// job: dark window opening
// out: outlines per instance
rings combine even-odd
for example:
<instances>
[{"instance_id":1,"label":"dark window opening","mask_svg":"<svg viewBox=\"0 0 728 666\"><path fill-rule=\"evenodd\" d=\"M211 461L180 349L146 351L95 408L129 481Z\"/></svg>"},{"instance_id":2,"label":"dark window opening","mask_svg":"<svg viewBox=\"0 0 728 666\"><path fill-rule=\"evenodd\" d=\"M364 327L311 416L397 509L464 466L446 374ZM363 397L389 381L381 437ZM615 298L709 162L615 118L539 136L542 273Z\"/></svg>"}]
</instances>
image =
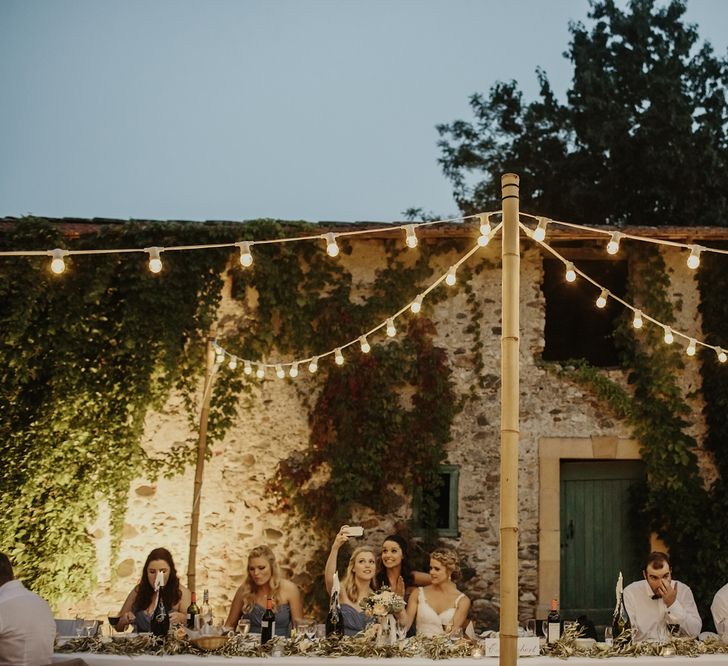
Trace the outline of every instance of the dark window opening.
<instances>
[{"instance_id":1,"label":"dark window opening","mask_svg":"<svg viewBox=\"0 0 728 666\"><path fill-rule=\"evenodd\" d=\"M613 337L617 317L623 312L623 306L609 297L606 306L600 309L595 304L601 290L579 276L574 283L566 283L564 263L554 259L544 259L544 277L543 288L546 304L545 339L543 359L549 361L564 361L570 359L584 359L593 365L601 367L618 366L619 360ZM627 261L584 260L574 259L575 266L615 295L624 298L626 290Z\"/></svg>"},{"instance_id":2,"label":"dark window opening","mask_svg":"<svg viewBox=\"0 0 728 666\"><path fill-rule=\"evenodd\" d=\"M439 475L440 481L438 488L431 492L436 507L435 512L435 523L434 528L439 536L458 536L458 499L459 467L454 465L442 465ZM415 488L413 515L415 532L424 532L429 527L424 524L421 510L422 502L422 488Z\"/></svg>"}]
</instances>

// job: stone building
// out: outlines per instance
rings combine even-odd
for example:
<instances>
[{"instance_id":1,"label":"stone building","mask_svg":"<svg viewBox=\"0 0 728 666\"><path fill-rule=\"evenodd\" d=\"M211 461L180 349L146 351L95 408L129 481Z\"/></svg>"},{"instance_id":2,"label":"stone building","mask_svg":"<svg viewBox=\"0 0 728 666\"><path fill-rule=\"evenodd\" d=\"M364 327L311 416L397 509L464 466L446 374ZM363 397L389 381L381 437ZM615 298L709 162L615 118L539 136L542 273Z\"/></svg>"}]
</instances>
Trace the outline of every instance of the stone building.
<instances>
[{"instance_id":1,"label":"stone building","mask_svg":"<svg viewBox=\"0 0 728 666\"><path fill-rule=\"evenodd\" d=\"M600 522L599 515L565 515L566 480L592 488L603 482L606 497L622 491L622 503L601 508L605 511L624 510L624 489L635 469L622 463L639 463L639 442L633 440L629 425L614 416L590 391L550 371L548 360L566 359L574 337L560 338L575 323L558 317L585 317L583 309L566 315L558 306L564 299L561 262L524 235L521 243L520 436L519 511L519 618L543 617L552 597L569 595L562 580L566 551L585 536L578 532ZM465 294L460 282L433 308L437 344L447 350L458 394L474 393L455 418L445 471L453 491L440 497L456 521L443 530L442 540L458 550L471 575L462 587L473 600L473 614L479 626L496 626L499 603L498 549L500 332L501 304L500 236L469 260L484 267L470 277L480 321L477 341L473 337ZM254 384L251 396L239 404L237 420L221 442L214 444L212 459L205 466L197 566L197 591L208 588L217 615L225 615L235 590L245 576L247 551L265 542L274 549L285 572L306 590L313 584L307 555L322 545L316 533L277 511L264 490L277 461L306 445L309 435L308 418L294 380L270 378ZM123 538L118 557L111 561L108 516L119 507L103 506L96 524L88 527L97 540L98 588L91 598L57 613L103 616L119 607L138 577L147 552L162 542L175 554L179 571L186 571L194 469L174 479L138 479L129 490ZM608 237L553 226L545 240L597 281L607 274L622 290L632 276L622 253L612 256L603 251ZM702 340L696 273L685 266L685 249L660 245L670 281L677 330ZM143 447L162 455L175 443L194 438L180 395L171 394L164 408L147 416ZM340 254L341 264L351 273L360 297L365 300L376 269L383 265L383 243L393 235L381 229L376 235L351 237L351 254ZM406 525L412 517L412 502L408 497L392 515L378 515L361 506L349 522L365 526L364 541L378 547L385 535ZM678 380L694 416L690 433L700 442L704 434L698 361L688 361ZM633 228L622 232L691 244L726 237L723 229ZM228 283L219 316L219 338L234 321L255 315L255 303L233 300ZM419 232L420 244L436 244L450 237L475 241L476 228L447 223ZM627 387L627 379L604 347L612 344L603 339L585 344L585 348L607 356L598 362L610 378ZM459 256L454 250L432 256L435 275L443 274ZM569 566L581 570L594 558L586 549ZM617 572L611 568L599 573L611 590ZM714 474L709 456L700 459L706 480ZM586 284L589 299L595 299L599 290ZM596 543L597 536L590 531L586 541ZM346 225L330 227L345 232ZM380 335L371 344L383 343Z\"/></svg>"}]
</instances>

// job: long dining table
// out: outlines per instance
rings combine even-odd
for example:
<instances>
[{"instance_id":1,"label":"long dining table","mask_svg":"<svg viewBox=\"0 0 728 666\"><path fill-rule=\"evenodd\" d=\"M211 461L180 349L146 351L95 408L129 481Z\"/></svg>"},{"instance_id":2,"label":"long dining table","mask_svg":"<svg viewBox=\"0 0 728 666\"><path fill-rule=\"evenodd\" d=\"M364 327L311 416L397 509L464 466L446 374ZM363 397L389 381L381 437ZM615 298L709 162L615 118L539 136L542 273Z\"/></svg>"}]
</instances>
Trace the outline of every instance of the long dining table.
<instances>
[{"instance_id":1,"label":"long dining table","mask_svg":"<svg viewBox=\"0 0 728 666\"><path fill-rule=\"evenodd\" d=\"M473 666L485 666L498 664L498 657L462 658L450 658L443 660L433 660L425 658L391 658L385 659L354 657L268 657L262 662L261 658L239 657L180 655L156 656L143 654L131 656L100 654L85 652L81 653L57 653L53 655L52 663L61 665L65 661L80 659L89 666L169 666L173 665L206 666L319 666L323 664L330 666L370 666L380 663L390 666ZM691 666L728 665L728 654L708 654L695 657L676 656L672 657L653 656L596 658L592 657L571 657L565 660L547 656L529 657L519 657L518 666L596 666L600 664L607 666L680 666L690 664Z\"/></svg>"}]
</instances>

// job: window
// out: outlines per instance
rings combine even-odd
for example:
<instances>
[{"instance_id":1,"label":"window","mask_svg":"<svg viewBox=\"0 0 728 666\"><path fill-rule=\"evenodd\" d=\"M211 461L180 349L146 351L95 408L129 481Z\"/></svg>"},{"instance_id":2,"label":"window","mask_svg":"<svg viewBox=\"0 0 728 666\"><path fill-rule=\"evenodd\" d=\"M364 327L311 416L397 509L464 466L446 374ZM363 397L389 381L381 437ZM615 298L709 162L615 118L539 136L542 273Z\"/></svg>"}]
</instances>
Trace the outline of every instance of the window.
<instances>
[{"instance_id":1,"label":"window","mask_svg":"<svg viewBox=\"0 0 728 666\"><path fill-rule=\"evenodd\" d=\"M595 302L600 293L596 287L579 276L575 283L566 283L564 276L564 265L560 260L544 259L544 281L542 287L546 301L545 346L542 358L548 361L564 361L570 359L584 359L593 365L601 367L617 366L619 362L613 336L616 320L624 309L612 299L607 299L607 306L601 309L596 307ZM572 258L575 266L615 295L624 298L627 278L627 261L597 260Z\"/></svg>"},{"instance_id":2,"label":"window","mask_svg":"<svg viewBox=\"0 0 728 666\"><path fill-rule=\"evenodd\" d=\"M455 465L441 465L439 474L441 482L439 488L434 492L436 505L435 530L439 536L448 537L458 537L458 501L459 467ZM417 488L414 495L413 510L414 533L424 533L427 528L423 524L421 513L422 498L421 489Z\"/></svg>"}]
</instances>

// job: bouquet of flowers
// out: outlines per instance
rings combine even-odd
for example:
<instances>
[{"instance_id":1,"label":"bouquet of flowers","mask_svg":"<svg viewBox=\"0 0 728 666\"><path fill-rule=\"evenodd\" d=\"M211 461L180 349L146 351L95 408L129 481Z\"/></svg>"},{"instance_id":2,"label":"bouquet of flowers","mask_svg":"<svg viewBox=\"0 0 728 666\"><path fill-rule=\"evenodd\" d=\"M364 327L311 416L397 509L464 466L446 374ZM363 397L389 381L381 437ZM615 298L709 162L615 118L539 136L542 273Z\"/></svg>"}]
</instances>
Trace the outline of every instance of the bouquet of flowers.
<instances>
[{"instance_id":1,"label":"bouquet of flowers","mask_svg":"<svg viewBox=\"0 0 728 666\"><path fill-rule=\"evenodd\" d=\"M383 586L376 592L361 600L360 606L367 615L377 617L384 617L391 614L394 615L400 612L405 606L405 602L402 596L395 593L387 586Z\"/></svg>"}]
</instances>

